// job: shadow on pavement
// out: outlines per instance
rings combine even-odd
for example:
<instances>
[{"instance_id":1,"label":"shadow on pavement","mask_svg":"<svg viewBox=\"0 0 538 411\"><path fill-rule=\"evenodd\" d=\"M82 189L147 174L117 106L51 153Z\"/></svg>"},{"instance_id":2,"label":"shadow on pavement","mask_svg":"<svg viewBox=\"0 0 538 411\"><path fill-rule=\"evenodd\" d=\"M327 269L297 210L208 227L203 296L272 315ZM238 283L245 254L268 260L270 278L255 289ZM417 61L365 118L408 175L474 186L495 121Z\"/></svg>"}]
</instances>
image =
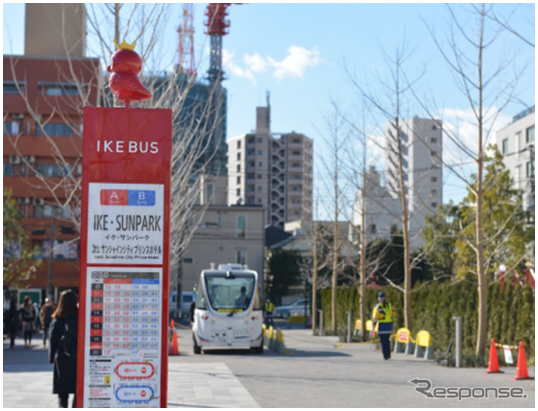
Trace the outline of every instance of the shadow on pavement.
<instances>
[{"instance_id":1,"label":"shadow on pavement","mask_svg":"<svg viewBox=\"0 0 538 411\"><path fill-rule=\"evenodd\" d=\"M228 356L236 355L261 356L285 357L289 356L298 357L304 358L305 357L350 357L350 354L345 353L340 351L313 351L315 350L307 351L292 349L290 349L290 354L279 354L272 351L267 350L262 354L255 353L248 350L235 350L229 349L223 350L213 349L211 350L206 350L203 355Z\"/></svg>"},{"instance_id":2,"label":"shadow on pavement","mask_svg":"<svg viewBox=\"0 0 538 411\"><path fill-rule=\"evenodd\" d=\"M43 346L41 333L35 333L32 342L32 346L28 348L24 346L24 342L22 338L17 338L15 342L15 348L11 349L9 347L9 341L4 338L3 351L3 373L29 372L50 371L52 376L53 365L48 362L48 347L44 348Z\"/></svg>"}]
</instances>

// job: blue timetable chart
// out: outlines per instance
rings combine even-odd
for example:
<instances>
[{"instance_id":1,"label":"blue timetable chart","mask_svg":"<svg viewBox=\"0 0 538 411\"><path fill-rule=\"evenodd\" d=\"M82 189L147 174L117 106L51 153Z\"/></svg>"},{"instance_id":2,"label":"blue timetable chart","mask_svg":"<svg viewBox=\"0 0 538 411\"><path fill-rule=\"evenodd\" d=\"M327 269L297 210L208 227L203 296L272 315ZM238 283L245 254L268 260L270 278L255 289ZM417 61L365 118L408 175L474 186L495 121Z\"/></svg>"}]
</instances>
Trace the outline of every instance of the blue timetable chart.
<instances>
[{"instance_id":1,"label":"blue timetable chart","mask_svg":"<svg viewBox=\"0 0 538 411\"><path fill-rule=\"evenodd\" d=\"M162 306L161 298L162 288L162 268L122 267L89 267L87 275L87 305L90 309L86 313L86 337L85 376L90 381L89 390L85 390L85 407L111 407L158 406L159 378L158 371L161 358Z\"/></svg>"}]
</instances>

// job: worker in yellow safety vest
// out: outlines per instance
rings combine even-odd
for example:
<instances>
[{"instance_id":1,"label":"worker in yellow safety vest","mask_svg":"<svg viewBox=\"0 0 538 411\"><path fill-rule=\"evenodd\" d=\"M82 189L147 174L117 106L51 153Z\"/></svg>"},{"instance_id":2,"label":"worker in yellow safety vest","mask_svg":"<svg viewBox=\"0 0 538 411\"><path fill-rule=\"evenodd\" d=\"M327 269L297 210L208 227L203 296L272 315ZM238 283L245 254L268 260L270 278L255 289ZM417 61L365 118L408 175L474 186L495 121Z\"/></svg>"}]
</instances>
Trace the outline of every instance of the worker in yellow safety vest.
<instances>
[{"instance_id":1,"label":"worker in yellow safety vest","mask_svg":"<svg viewBox=\"0 0 538 411\"><path fill-rule=\"evenodd\" d=\"M372 320L375 324L375 333L379 335L383 356L385 360L390 359L390 336L393 332L393 317L397 314L391 303L387 302L386 297L384 292L379 292L378 297L379 303L374 308L372 315Z\"/></svg>"},{"instance_id":2,"label":"worker in yellow safety vest","mask_svg":"<svg viewBox=\"0 0 538 411\"><path fill-rule=\"evenodd\" d=\"M275 306L274 305L270 300L271 299L267 299L265 305L265 309L266 327L273 326L274 328L273 315Z\"/></svg>"}]
</instances>

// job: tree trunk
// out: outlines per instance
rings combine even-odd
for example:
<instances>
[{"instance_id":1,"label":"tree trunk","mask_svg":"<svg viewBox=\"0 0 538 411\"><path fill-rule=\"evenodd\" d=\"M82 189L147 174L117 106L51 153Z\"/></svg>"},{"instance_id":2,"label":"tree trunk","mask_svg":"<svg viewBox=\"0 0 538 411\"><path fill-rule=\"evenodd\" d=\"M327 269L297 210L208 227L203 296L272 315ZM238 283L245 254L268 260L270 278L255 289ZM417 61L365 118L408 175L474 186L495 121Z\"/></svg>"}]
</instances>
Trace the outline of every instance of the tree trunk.
<instances>
[{"instance_id":1,"label":"tree trunk","mask_svg":"<svg viewBox=\"0 0 538 411\"><path fill-rule=\"evenodd\" d=\"M316 302L317 286L318 264L317 257L317 225L314 221L314 231L313 254L313 266L312 289L312 297L311 301L312 313L312 331L314 335L316 331L317 321L317 306Z\"/></svg>"},{"instance_id":2,"label":"tree trunk","mask_svg":"<svg viewBox=\"0 0 538 411\"><path fill-rule=\"evenodd\" d=\"M367 190L366 173L363 167L363 192L361 196L361 225L359 234L360 236L360 271L359 286L360 308L361 332L361 340L366 341L366 303L365 299L366 289L366 280L367 276L366 269L366 252L367 248L366 239L366 210L365 201Z\"/></svg>"},{"instance_id":3,"label":"tree trunk","mask_svg":"<svg viewBox=\"0 0 538 411\"><path fill-rule=\"evenodd\" d=\"M334 181L335 187L335 198L334 221L334 230L333 253L333 266L331 304L331 308L332 313L331 322L331 328L334 333L338 332L337 331L337 292L338 270L338 257L339 259L338 250L338 238L339 234L338 227L338 174L335 170L335 177ZM339 165L335 164L335 168Z\"/></svg>"},{"instance_id":4,"label":"tree trunk","mask_svg":"<svg viewBox=\"0 0 538 411\"><path fill-rule=\"evenodd\" d=\"M403 152L401 142L401 138L399 113L395 120L396 132L396 138L398 154L399 181L400 199L402 211L402 223L404 250L404 320L405 328L411 329L411 271L410 250L409 227L409 220L407 200L403 166ZM399 107L399 99L396 107Z\"/></svg>"},{"instance_id":5,"label":"tree trunk","mask_svg":"<svg viewBox=\"0 0 538 411\"><path fill-rule=\"evenodd\" d=\"M476 254L478 282L478 325L476 355L483 356L485 352L487 333L487 287L484 260L484 236L482 222L483 181L483 106L482 62L484 23L484 16L482 13L481 18L481 24L478 63L478 90L479 94L478 105L478 146L477 169L476 204ZM484 5L482 5L482 12L484 12Z\"/></svg>"}]
</instances>

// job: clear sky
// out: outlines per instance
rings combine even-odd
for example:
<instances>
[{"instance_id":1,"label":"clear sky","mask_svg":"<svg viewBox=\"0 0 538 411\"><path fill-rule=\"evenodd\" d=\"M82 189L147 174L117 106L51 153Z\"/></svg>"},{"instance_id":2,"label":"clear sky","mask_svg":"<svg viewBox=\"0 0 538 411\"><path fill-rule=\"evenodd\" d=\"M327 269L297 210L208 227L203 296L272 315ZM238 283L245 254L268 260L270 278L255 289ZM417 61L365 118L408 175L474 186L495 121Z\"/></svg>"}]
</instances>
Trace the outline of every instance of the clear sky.
<instances>
[{"instance_id":1,"label":"clear sky","mask_svg":"<svg viewBox=\"0 0 538 411\"><path fill-rule=\"evenodd\" d=\"M314 139L315 165L314 188L326 177L320 159L326 152L321 136L326 129L323 118L331 113L330 101L335 101L343 107L350 107L358 102L356 94L343 67L348 65L361 79L372 78L373 73L382 73L385 69L380 49L391 53L405 40L415 51L407 66L410 72L415 72L426 66L426 73L420 84L421 92L435 97L437 108L447 113L446 122L456 112L468 118L469 104L454 85L453 79L425 24L429 24L441 38L448 32L449 14L444 4L284 4L262 4L253 2L229 7L230 30L223 42L226 74L228 78L225 82L229 97L227 137L249 132L255 127L255 108L266 104L266 91L270 92L272 132L301 132ZM534 105L535 77L535 49L504 30L500 35L498 45L488 54L495 63L506 53L514 55L517 67L529 64L516 94L520 102L507 105L493 129L499 130L528 105ZM24 4L3 4L3 54L22 54L24 34ZM535 4L497 4L494 10L500 15L510 19L511 24L524 36L534 41ZM176 29L180 23L182 4L172 4L161 42L163 53L163 69L169 68L176 60L178 43ZM203 27L205 3L197 3L195 7L195 33L196 53L201 72L205 72L208 66L207 51L208 44ZM459 201L464 194L463 185L445 171L444 202L450 200ZM456 14L460 21L473 22L463 7L455 5ZM460 128L471 145L475 137L475 130L467 125ZM417 104L412 115L426 116ZM319 194L322 202L329 201L329 194Z\"/></svg>"}]
</instances>

